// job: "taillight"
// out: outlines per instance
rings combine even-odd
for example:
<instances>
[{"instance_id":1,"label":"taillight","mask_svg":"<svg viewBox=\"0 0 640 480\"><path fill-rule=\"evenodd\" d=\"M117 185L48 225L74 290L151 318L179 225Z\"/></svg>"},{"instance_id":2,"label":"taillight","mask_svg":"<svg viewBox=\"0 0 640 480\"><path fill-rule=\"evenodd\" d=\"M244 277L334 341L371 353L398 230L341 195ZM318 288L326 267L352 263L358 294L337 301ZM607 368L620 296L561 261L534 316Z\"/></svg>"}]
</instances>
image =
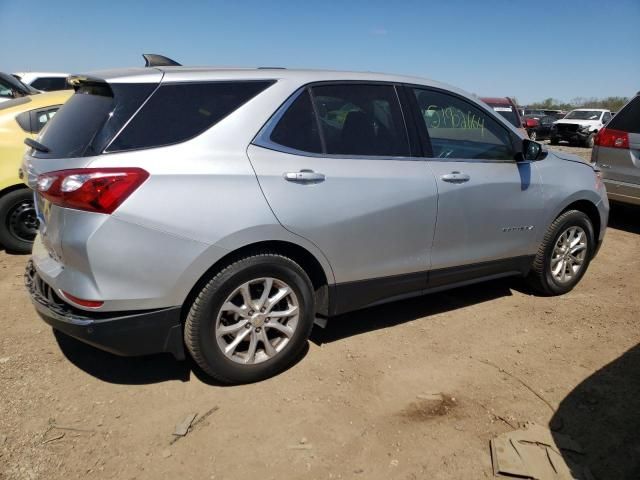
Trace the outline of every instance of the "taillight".
<instances>
[{"instance_id":1,"label":"taillight","mask_svg":"<svg viewBox=\"0 0 640 480\"><path fill-rule=\"evenodd\" d=\"M628 132L604 128L600 130L596 136L594 143L599 146L614 148L629 148L629 141Z\"/></svg>"},{"instance_id":2,"label":"taillight","mask_svg":"<svg viewBox=\"0 0 640 480\"><path fill-rule=\"evenodd\" d=\"M62 207L101 213L110 214L149 177L149 173L139 168L82 168L49 172L38 177L36 188L41 195L54 204Z\"/></svg>"}]
</instances>

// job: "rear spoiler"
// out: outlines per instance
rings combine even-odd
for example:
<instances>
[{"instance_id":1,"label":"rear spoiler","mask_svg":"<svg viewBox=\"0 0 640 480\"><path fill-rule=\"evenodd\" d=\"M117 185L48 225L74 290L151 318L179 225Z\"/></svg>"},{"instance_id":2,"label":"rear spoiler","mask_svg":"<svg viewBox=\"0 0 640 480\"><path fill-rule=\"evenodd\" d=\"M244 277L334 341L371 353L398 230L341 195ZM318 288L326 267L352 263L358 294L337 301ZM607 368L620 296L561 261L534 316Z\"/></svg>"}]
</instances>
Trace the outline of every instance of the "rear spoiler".
<instances>
[{"instance_id":1,"label":"rear spoiler","mask_svg":"<svg viewBox=\"0 0 640 480\"><path fill-rule=\"evenodd\" d=\"M181 64L165 56L157 54L142 54L145 61L145 67L150 67L173 66L181 66Z\"/></svg>"}]
</instances>

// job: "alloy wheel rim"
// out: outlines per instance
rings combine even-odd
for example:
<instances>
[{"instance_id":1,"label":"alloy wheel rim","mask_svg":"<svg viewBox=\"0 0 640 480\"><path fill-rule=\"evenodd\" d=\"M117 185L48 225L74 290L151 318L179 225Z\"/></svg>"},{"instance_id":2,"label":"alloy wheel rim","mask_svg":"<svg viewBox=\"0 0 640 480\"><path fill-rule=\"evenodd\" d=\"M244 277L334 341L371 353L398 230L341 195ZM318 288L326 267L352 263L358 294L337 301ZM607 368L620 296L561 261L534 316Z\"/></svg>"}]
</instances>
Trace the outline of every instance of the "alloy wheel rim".
<instances>
[{"instance_id":1,"label":"alloy wheel rim","mask_svg":"<svg viewBox=\"0 0 640 480\"><path fill-rule=\"evenodd\" d=\"M280 279L266 277L250 280L237 287L227 298L218 312L214 332L216 342L221 351L228 359L241 364L257 364L268 360L278 355L290 341L298 325L300 308L297 296L291 287Z\"/></svg>"},{"instance_id":2,"label":"alloy wheel rim","mask_svg":"<svg viewBox=\"0 0 640 480\"><path fill-rule=\"evenodd\" d=\"M7 217L7 225L11 235L20 240L26 242L32 242L37 234L38 224L38 220L33 202L24 200L18 203L11 208Z\"/></svg>"},{"instance_id":3,"label":"alloy wheel rim","mask_svg":"<svg viewBox=\"0 0 640 480\"><path fill-rule=\"evenodd\" d=\"M568 283L572 280L580 273L584 266L587 252L587 236L585 230L578 226L572 226L565 230L557 239L550 262L551 272L555 280L562 284Z\"/></svg>"}]
</instances>

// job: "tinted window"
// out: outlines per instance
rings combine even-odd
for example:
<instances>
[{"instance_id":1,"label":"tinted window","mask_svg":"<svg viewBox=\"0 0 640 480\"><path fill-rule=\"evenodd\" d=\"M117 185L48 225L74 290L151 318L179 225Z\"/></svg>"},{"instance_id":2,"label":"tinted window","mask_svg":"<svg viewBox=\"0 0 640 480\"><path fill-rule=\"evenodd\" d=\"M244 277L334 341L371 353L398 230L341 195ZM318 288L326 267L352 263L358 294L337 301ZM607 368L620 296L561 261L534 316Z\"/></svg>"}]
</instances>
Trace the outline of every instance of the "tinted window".
<instances>
[{"instance_id":1,"label":"tinted window","mask_svg":"<svg viewBox=\"0 0 640 480\"><path fill-rule=\"evenodd\" d=\"M28 95L38 93L30 87L23 84L22 82L11 75L0 72L0 91L6 92L12 90L17 93L21 95Z\"/></svg>"},{"instance_id":2,"label":"tinted window","mask_svg":"<svg viewBox=\"0 0 640 480\"><path fill-rule=\"evenodd\" d=\"M16 121L25 132L34 133L39 133L45 125L55 114L59 108L58 106L42 110L24 112L16 116Z\"/></svg>"},{"instance_id":3,"label":"tinted window","mask_svg":"<svg viewBox=\"0 0 640 480\"><path fill-rule=\"evenodd\" d=\"M487 113L460 98L430 90L414 89L419 108L430 138L434 157L441 158L482 159L513 160L515 153L512 146L510 133Z\"/></svg>"},{"instance_id":4,"label":"tinted window","mask_svg":"<svg viewBox=\"0 0 640 480\"><path fill-rule=\"evenodd\" d=\"M326 147L326 153L332 154L378 156L410 156L408 139L395 89L388 85L370 85L350 84L348 85L333 85L317 86L312 88L313 97Z\"/></svg>"},{"instance_id":5,"label":"tinted window","mask_svg":"<svg viewBox=\"0 0 640 480\"><path fill-rule=\"evenodd\" d=\"M32 156L50 158L58 158L96 155L102 152L107 144L155 88L157 84L116 84L110 85L98 83L82 85L57 113L54 120L43 132L39 141L50 149L49 153L33 151Z\"/></svg>"},{"instance_id":6,"label":"tinted window","mask_svg":"<svg viewBox=\"0 0 640 480\"><path fill-rule=\"evenodd\" d=\"M119 151L140 148L156 147L182 142L198 135L217 123L273 83L269 81L244 81L240 82L220 82L172 84L161 85L122 132L109 147L108 151Z\"/></svg>"},{"instance_id":7,"label":"tinted window","mask_svg":"<svg viewBox=\"0 0 640 480\"><path fill-rule=\"evenodd\" d=\"M607 127L608 128L625 131L631 133L635 133L640 134L640 95L638 95L615 115Z\"/></svg>"},{"instance_id":8,"label":"tinted window","mask_svg":"<svg viewBox=\"0 0 640 480\"><path fill-rule=\"evenodd\" d=\"M50 108L51 109L41 110L34 113L34 121L32 125L32 133L36 133L40 132L47 123L53 118L60 107Z\"/></svg>"},{"instance_id":9,"label":"tinted window","mask_svg":"<svg viewBox=\"0 0 640 480\"><path fill-rule=\"evenodd\" d=\"M32 87L39 90L48 91L63 90L69 88L65 77L40 77L33 81L31 84Z\"/></svg>"},{"instance_id":10,"label":"tinted window","mask_svg":"<svg viewBox=\"0 0 640 480\"><path fill-rule=\"evenodd\" d=\"M318 127L317 120L311 102L308 90L304 90L289 107L273 130L270 136L270 140L281 145L298 150L314 153L318 153L322 152L321 142Z\"/></svg>"}]
</instances>

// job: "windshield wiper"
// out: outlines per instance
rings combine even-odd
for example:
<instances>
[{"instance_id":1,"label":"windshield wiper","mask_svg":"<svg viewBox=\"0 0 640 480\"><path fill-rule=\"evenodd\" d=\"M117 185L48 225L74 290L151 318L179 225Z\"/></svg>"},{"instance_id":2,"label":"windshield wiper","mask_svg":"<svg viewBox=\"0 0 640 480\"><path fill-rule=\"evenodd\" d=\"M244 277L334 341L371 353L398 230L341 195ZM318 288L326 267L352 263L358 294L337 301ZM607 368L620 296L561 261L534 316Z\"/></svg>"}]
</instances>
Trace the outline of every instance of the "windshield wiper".
<instances>
[{"instance_id":1,"label":"windshield wiper","mask_svg":"<svg viewBox=\"0 0 640 480\"><path fill-rule=\"evenodd\" d=\"M46 146L39 142L30 138L25 138L24 143L28 146L38 151L45 153L49 153L50 149Z\"/></svg>"}]
</instances>

